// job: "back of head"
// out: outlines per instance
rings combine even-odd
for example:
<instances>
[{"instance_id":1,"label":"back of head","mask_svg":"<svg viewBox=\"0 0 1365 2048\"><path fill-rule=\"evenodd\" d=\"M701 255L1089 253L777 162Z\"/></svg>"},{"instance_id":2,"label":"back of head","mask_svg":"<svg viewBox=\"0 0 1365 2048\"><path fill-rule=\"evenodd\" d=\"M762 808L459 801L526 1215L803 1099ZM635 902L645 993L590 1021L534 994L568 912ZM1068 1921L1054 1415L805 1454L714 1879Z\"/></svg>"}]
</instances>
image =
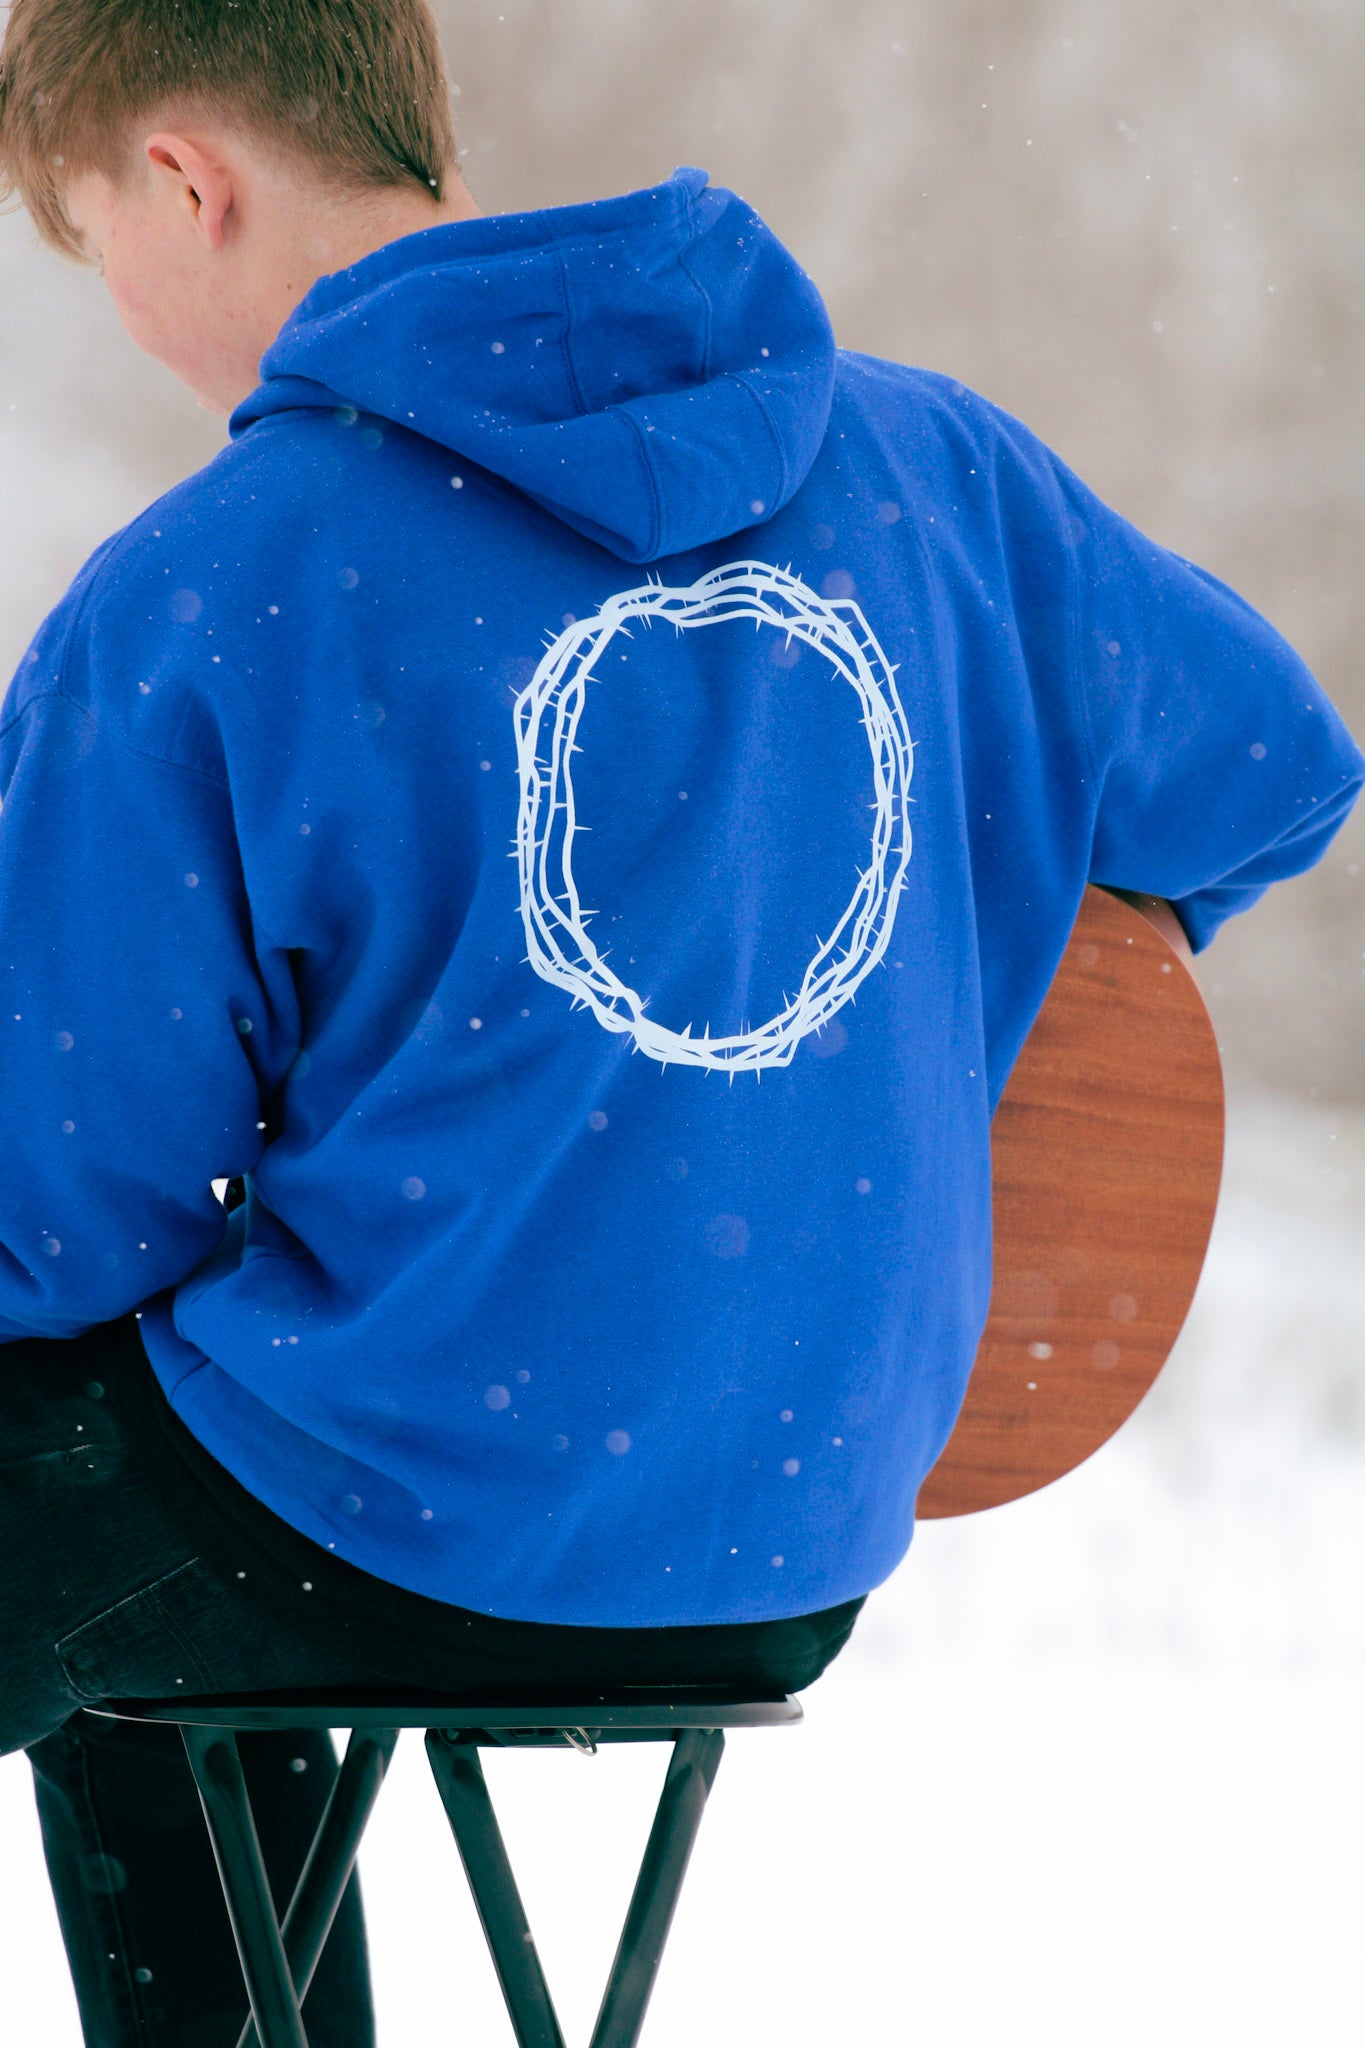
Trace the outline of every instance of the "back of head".
<instances>
[{"instance_id":1,"label":"back of head","mask_svg":"<svg viewBox=\"0 0 1365 2048\"><path fill-rule=\"evenodd\" d=\"M132 170L134 126L188 113L239 129L267 154L304 167L314 180L345 193L417 185L439 200L457 157L449 94L437 25L426 0L152 0L13 0L0 59L0 199L18 195L47 243L80 261L84 255L63 198L70 179L97 170L117 188Z\"/></svg>"}]
</instances>

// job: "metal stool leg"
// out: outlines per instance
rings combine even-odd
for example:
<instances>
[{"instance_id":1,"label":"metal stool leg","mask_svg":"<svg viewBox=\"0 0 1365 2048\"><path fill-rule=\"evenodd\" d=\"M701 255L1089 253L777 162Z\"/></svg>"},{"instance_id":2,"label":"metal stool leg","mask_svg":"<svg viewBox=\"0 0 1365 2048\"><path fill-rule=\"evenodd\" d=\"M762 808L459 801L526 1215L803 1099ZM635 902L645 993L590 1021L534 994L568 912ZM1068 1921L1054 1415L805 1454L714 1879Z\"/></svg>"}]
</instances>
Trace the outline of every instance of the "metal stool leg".
<instances>
[{"instance_id":1,"label":"metal stool leg","mask_svg":"<svg viewBox=\"0 0 1365 2048\"><path fill-rule=\"evenodd\" d=\"M724 1731L689 1729L677 1735L652 1829L592 2038L591 2048L635 2048L695 1838L724 1747Z\"/></svg>"},{"instance_id":2,"label":"metal stool leg","mask_svg":"<svg viewBox=\"0 0 1365 2048\"><path fill-rule=\"evenodd\" d=\"M281 1928L291 1978L300 2006L305 1998L358 1853L359 1844L395 1748L399 1730L351 1731L343 1763L333 1785ZM236 2048L259 2048L259 2038L254 2018L248 2017Z\"/></svg>"},{"instance_id":3,"label":"metal stool leg","mask_svg":"<svg viewBox=\"0 0 1365 2048\"><path fill-rule=\"evenodd\" d=\"M592 2038L592 2048L635 2048L695 1838L724 1747L724 1730L686 1729L673 1736L669 1767ZM426 1735L427 1754L449 1818L508 2007L519 2048L563 2048L563 2039L490 1799L476 1748L433 1729Z\"/></svg>"},{"instance_id":4,"label":"metal stool leg","mask_svg":"<svg viewBox=\"0 0 1365 2048\"><path fill-rule=\"evenodd\" d=\"M449 1742L438 1728L426 1733L426 1747L432 1770L455 1837L520 2048L564 2048L563 2038L490 1798L475 1746Z\"/></svg>"},{"instance_id":5,"label":"metal stool leg","mask_svg":"<svg viewBox=\"0 0 1365 2048\"><path fill-rule=\"evenodd\" d=\"M247 1796L239 1754L231 1728L201 1727L182 1722L181 1733L201 1799L255 2021L262 2048L309 2048Z\"/></svg>"}]
</instances>

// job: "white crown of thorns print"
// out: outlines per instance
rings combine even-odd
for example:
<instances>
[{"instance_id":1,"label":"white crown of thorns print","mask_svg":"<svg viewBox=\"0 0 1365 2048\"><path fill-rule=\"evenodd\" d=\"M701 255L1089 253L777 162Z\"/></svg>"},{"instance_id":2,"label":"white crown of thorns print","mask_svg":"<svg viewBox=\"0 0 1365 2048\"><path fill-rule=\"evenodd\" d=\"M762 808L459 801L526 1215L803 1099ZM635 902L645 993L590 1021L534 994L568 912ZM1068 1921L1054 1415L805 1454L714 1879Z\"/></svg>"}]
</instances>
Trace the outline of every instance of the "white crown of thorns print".
<instances>
[{"instance_id":1,"label":"white crown of thorns print","mask_svg":"<svg viewBox=\"0 0 1365 2048\"><path fill-rule=\"evenodd\" d=\"M890 665L856 601L823 599L788 571L756 561L737 561L716 569L685 589L652 582L611 596L597 612L558 633L514 705L520 800L516 845L528 963L541 978L563 989L607 1031L633 1034L638 1048L662 1063L735 1071L790 1065L800 1039L822 1027L848 1000L886 951L911 850L909 794L914 751ZM840 921L805 968L799 990L781 1012L759 1026L731 1036L692 1035L690 1023L680 1032L645 1014L648 1000L612 972L590 938L571 863L576 823L571 757L594 665L614 635L634 617L670 620L678 631L740 617L782 631L818 651L856 694L870 751L875 802L868 861Z\"/></svg>"}]
</instances>

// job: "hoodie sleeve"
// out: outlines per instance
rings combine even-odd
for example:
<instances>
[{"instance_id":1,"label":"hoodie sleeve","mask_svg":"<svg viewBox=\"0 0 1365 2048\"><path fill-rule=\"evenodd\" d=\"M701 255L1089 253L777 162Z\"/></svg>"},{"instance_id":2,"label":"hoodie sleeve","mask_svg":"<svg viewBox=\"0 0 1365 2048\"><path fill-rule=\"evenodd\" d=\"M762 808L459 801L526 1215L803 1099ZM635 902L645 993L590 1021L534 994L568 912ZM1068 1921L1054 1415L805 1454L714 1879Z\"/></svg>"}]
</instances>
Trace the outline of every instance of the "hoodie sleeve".
<instances>
[{"instance_id":1,"label":"hoodie sleeve","mask_svg":"<svg viewBox=\"0 0 1365 2048\"><path fill-rule=\"evenodd\" d=\"M125 1313L162 1288L177 1283L221 1242L227 1218L209 1183L251 1170L262 1150L262 1106L297 1049L298 1023L287 954L255 948L226 780L142 751L63 686L82 578L41 627L0 709L0 1344L31 1336L68 1337Z\"/></svg>"},{"instance_id":2,"label":"hoodie sleeve","mask_svg":"<svg viewBox=\"0 0 1365 2048\"><path fill-rule=\"evenodd\" d=\"M1087 724L1097 806L1089 880L1165 897L1172 902L1196 952L1206 947L1224 920L1254 904L1272 882L1299 874L1316 863L1347 816L1365 780L1365 761L1338 713L1299 655L1266 619L1217 577L1151 540L1101 500L1053 453L1074 577L1072 658Z\"/></svg>"}]
</instances>

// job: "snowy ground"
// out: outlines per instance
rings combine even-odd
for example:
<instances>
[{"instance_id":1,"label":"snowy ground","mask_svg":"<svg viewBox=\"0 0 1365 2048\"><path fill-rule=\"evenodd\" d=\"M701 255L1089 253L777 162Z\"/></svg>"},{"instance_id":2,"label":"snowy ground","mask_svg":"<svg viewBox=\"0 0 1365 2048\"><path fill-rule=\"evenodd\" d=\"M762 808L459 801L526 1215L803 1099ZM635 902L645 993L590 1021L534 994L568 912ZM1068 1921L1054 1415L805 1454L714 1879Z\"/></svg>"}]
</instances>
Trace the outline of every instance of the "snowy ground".
<instances>
[{"instance_id":1,"label":"snowy ground","mask_svg":"<svg viewBox=\"0 0 1365 2048\"><path fill-rule=\"evenodd\" d=\"M1365 2035L1359 1932L1365 1907L1365 1379L1365 1118L1234 1095L1224 1200L1200 1295L1171 1365L1135 1421L1089 1466L1043 1494L970 1523L925 1525L904 1567L870 1602L846 1653L806 1696L804 1726L731 1737L645 2028L645 2047L934 2043L936 2048L1149 2048L1244 2047L1353 2048ZM587 2038L661 1769L662 1754L642 1746L584 1760L565 1753L491 1757L488 1770L571 2045ZM512 2039L415 1734L403 1738L362 1854L382 2048ZM80 2033L44 1877L26 1761L0 1759L0 1983L15 2048L77 2048Z\"/></svg>"}]
</instances>

